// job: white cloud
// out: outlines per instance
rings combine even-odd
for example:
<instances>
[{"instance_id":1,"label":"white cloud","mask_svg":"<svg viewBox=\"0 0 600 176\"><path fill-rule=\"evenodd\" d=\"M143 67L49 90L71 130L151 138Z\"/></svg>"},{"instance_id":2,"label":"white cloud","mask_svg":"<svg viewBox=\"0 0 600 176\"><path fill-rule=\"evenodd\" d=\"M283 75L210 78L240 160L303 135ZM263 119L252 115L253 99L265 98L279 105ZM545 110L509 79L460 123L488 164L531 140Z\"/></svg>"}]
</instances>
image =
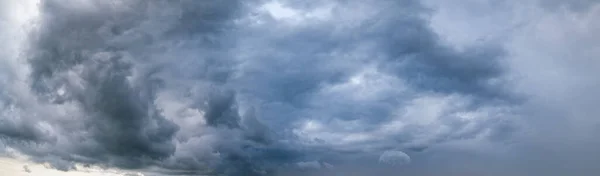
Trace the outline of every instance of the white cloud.
<instances>
[{"instance_id":1,"label":"white cloud","mask_svg":"<svg viewBox=\"0 0 600 176\"><path fill-rule=\"evenodd\" d=\"M97 167L93 167L89 168L81 167L77 170L68 172L56 170L49 167L43 164L39 164L17 159L7 158L0 158L0 171L6 176L46 176L50 175L55 176L144 176L144 174L138 172L132 171L121 171L113 169L102 169Z\"/></svg>"}]
</instances>

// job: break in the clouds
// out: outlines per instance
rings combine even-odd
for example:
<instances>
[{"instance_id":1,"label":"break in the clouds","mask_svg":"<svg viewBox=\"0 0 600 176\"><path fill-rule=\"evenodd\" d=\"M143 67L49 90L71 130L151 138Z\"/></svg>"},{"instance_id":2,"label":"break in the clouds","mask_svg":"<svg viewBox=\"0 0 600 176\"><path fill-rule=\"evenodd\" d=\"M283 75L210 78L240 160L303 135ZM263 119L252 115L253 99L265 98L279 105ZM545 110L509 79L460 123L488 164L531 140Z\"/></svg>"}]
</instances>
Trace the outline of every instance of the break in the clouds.
<instances>
[{"instance_id":1,"label":"break in the clouds","mask_svg":"<svg viewBox=\"0 0 600 176\"><path fill-rule=\"evenodd\" d=\"M595 106L600 95L598 37L600 6L597 1L475 0L450 1L432 0L339 0L317 1L280 0L178 0L58 0L24 1L11 0L0 2L0 38L4 43L0 51L0 149L5 154L27 156L32 162L47 163L57 170L70 171L96 166L138 170L148 175L282 175L543 175L596 175L599 122L595 117L599 112Z\"/></svg>"}]
</instances>

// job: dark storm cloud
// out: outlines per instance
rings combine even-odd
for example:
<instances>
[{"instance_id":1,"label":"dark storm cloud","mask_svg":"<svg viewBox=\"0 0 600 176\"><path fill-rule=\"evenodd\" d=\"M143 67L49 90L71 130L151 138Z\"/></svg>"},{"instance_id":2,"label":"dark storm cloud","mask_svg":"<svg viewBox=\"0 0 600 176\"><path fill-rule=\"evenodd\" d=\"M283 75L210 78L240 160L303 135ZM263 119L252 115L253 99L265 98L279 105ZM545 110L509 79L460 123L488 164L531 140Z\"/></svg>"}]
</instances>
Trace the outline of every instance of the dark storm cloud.
<instances>
[{"instance_id":1,"label":"dark storm cloud","mask_svg":"<svg viewBox=\"0 0 600 176\"><path fill-rule=\"evenodd\" d=\"M507 100L512 97L499 86L488 83L503 76L502 59L505 55L503 47L494 45L475 46L465 50L457 50L442 41L428 26L427 18L422 15L428 12L415 1L392 2L388 1L376 1L366 4L354 1L346 1L335 5L331 17L332 21L321 22L317 19L306 19L310 25L296 24L286 24L287 20L267 17L262 22L268 24L249 29L248 35L260 33L271 34L255 38L251 37L240 39L243 47L248 47L243 52L241 76L234 80L246 103L256 105L262 121L277 130L281 136L294 136L298 134L286 129L296 127L308 120L322 122L323 128L322 134L339 133L341 138L361 132L374 133L391 120L397 108L410 104L414 96L399 93L394 90L388 90L380 96L370 97L374 99L356 100L349 97L362 93L349 91L338 94L327 92L330 86L343 85L351 81L355 75L368 65L375 64L379 74L406 81L412 93L433 92L443 94L456 94L477 97L464 111L478 111L483 106L497 103L494 99ZM483 120L475 125L464 122L449 112L440 116L444 127L449 127L449 132L436 136L427 136L423 126L416 125L396 134L378 134L389 135L384 141L372 139L361 142L329 146L329 141L316 137L308 140L309 145L322 146L333 149L311 148L305 150L305 155L296 158L296 162L302 162L306 159L319 158L334 160L348 159L343 155L380 155L376 152L366 152L368 147L378 151L395 146L404 146L408 149L421 150L437 143L474 138L489 128L495 128L496 123ZM510 136L514 131L509 127L493 131L493 138L501 141L503 135ZM352 13L362 13L361 9L370 12L362 18L353 18ZM384 80L401 90L403 85ZM348 127L344 123L351 124L356 122L361 125ZM419 142L423 137L432 138L425 142Z\"/></svg>"},{"instance_id":2,"label":"dark storm cloud","mask_svg":"<svg viewBox=\"0 0 600 176\"><path fill-rule=\"evenodd\" d=\"M169 1L165 0L95 1L49 0L41 2L39 26L32 31L27 51L27 62L31 72L27 89L33 92L32 100L23 97L11 105L26 110L44 113L41 117L26 113L17 118L0 121L0 135L9 141L27 141L35 144L19 143L12 146L33 157L33 161L50 162L60 170L73 169L76 163L95 164L125 168L144 168L152 166L166 170L156 172L169 175L277 175L279 170L303 173L310 169L374 162L386 150L409 150L420 151L446 141L473 139L490 129L489 139L502 142L513 130L509 122L499 126L491 120L499 116L487 106L506 105L494 101L509 96L502 87L489 83L503 76L502 59L506 54L500 45L475 46L460 51L446 44L429 27L427 15L429 11L417 1L340 1L305 3L297 1L281 1L299 11L310 11L322 5L333 4L330 14L322 19L303 19L301 14L286 20L260 10L258 1ZM465 121L458 116L462 113L476 116L480 112L492 114L479 120ZM388 125L406 122L407 126L401 129ZM436 123L419 121L426 116L434 119ZM3 112L10 112L8 104Z\"/></svg>"},{"instance_id":3,"label":"dark storm cloud","mask_svg":"<svg viewBox=\"0 0 600 176\"><path fill-rule=\"evenodd\" d=\"M65 149L59 148L52 149L50 154L58 155L63 159L96 163L131 168L138 168L170 157L175 152L174 135L178 130L178 126L161 115L154 102L156 93L164 82L154 74L164 68L157 67L141 70L139 64L151 61L151 55L156 46L164 43L171 38L179 39L192 37L202 39L211 38L221 32L237 12L241 3L235 1L203 2L195 1L136 1L118 2L82 1L77 2L53 0L40 3L41 18L39 29L31 34L35 39L31 41L29 62L31 66L31 88L37 95L40 101L54 104L73 103L83 111L82 116L72 119L83 123L74 127L65 126L56 130L76 130L64 137L68 139L71 146ZM237 110L229 105L235 101L233 94L229 93L222 95L214 93L207 108L207 122L212 125L237 125ZM43 135L34 123L5 121L3 123L2 134L7 137L38 142L46 142L41 139ZM195 41L200 47L217 46L213 41L201 41ZM176 60L175 58L158 58L164 60L171 59ZM88 158L82 160L75 158Z\"/></svg>"},{"instance_id":4,"label":"dark storm cloud","mask_svg":"<svg viewBox=\"0 0 600 176\"><path fill-rule=\"evenodd\" d=\"M364 33L365 39L370 38L375 40L384 53L387 60L380 65L384 69L394 73L401 77L406 78L408 82L419 89L430 90L447 93L457 92L479 96L494 96L501 90L493 90L490 86L486 85L489 80L501 76L504 71L501 65L501 59L506 55L501 46L488 45L476 46L459 51L446 43L441 42L441 38L431 30L427 20L416 15L407 17L391 10L382 10L378 15L378 19L359 31ZM385 8L406 8L404 7L391 5Z\"/></svg>"},{"instance_id":5,"label":"dark storm cloud","mask_svg":"<svg viewBox=\"0 0 600 176\"><path fill-rule=\"evenodd\" d=\"M212 126L224 126L232 128L236 128L239 127L239 122L240 118L239 116L237 107L235 103L236 101L234 92L228 91L226 92L216 92L211 94L208 103L207 111L205 115L205 118L208 124Z\"/></svg>"},{"instance_id":6,"label":"dark storm cloud","mask_svg":"<svg viewBox=\"0 0 600 176\"><path fill-rule=\"evenodd\" d=\"M255 97L262 106L261 110L266 123L286 126L304 116L323 120L334 119L353 120L360 119L366 129L375 127L377 123L386 122L394 109L404 103L410 96L394 94L388 91L388 96L376 100L359 102L343 97L354 92L345 92L339 96L319 93L328 86L342 84L346 82L366 65L375 63L384 73L406 81L410 86L419 91L430 91L449 94L456 93L479 97L485 102L489 99L501 99L508 98L501 88L494 87L488 82L501 76L504 71L500 64L505 51L499 46L479 46L463 51L458 51L444 43L429 29L426 17L422 17L427 11L416 1L391 2L387 1L376 1L368 5L363 9L356 7L364 4L353 1L336 4L332 17L332 22L314 22L307 26L301 25L291 27L268 18L264 22L272 25L264 25L249 34L267 31L272 35L257 41L252 38L246 39L251 50L249 54L262 60L243 60L244 68L238 89L244 94ZM353 19L349 11L362 11L369 11L370 15L362 19ZM363 54L367 56L352 57L352 54Z\"/></svg>"},{"instance_id":7,"label":"dark storm cloud","mask_svg":"<svg viewBox=\"0 0 600 176\"><path fill-rule=\"evenodd\" d=\"M0 134L1 134L3 138L14 139L24 142L28 142L33 141L35 142L40 141L44 141L48 140L46 134L45 136L44 132L33 126L29 123L10 121L10 119L3 119L1 124L0 127Z\"/></svg>"}]
</instances>

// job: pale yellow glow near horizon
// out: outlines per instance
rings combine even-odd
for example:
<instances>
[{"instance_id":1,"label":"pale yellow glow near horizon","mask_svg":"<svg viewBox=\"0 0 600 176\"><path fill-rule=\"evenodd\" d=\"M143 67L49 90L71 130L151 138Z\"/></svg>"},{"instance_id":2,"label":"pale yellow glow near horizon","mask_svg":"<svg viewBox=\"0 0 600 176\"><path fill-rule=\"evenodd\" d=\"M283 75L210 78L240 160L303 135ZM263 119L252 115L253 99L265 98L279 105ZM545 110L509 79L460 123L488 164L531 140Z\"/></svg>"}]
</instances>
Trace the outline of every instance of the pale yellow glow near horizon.
<instances>
[{"instance_id":1,"label":"pale yellow glow near horizon","mask_svg":"<svg viewBox=\"0 0 600 176\"><path fill-rule=\"evenodd\" d=\"M0 158L0 175L5 176L123 176L128 175L143 176L143 174L134 172L129 172L121 171L110 169L102 169L92 168L83 170L71 171L66 172L50 168L44 165L30 162L18 159L8 158Z\"/></svg>"}]
</instances>

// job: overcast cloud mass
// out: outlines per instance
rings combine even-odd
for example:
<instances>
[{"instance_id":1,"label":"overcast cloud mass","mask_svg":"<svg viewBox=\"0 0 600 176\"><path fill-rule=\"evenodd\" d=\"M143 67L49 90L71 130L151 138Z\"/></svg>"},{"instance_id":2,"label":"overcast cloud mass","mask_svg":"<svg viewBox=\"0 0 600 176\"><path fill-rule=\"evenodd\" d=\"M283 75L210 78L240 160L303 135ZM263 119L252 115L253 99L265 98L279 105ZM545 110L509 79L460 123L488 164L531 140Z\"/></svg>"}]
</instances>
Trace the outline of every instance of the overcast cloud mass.
<instances>
[{"instance_id":1,"label":"overcast cloud mass","mask_svg":"<svg viewBox=\"0 0 600 176\"><path fill-rule=\"evenodd\" d=\"M45 163L58 170L68 172L94 167L135 170L148 176L191 175L257 176L441 176L485 175L490 176L568 175L593 176L600 174L600 110L598 106L600 94L600 0L332 0L314 1L292 0L5 0L0 2L0 116L0 153L7 157L24 156L32 162Z\"/></svg>"}]
</instances>

